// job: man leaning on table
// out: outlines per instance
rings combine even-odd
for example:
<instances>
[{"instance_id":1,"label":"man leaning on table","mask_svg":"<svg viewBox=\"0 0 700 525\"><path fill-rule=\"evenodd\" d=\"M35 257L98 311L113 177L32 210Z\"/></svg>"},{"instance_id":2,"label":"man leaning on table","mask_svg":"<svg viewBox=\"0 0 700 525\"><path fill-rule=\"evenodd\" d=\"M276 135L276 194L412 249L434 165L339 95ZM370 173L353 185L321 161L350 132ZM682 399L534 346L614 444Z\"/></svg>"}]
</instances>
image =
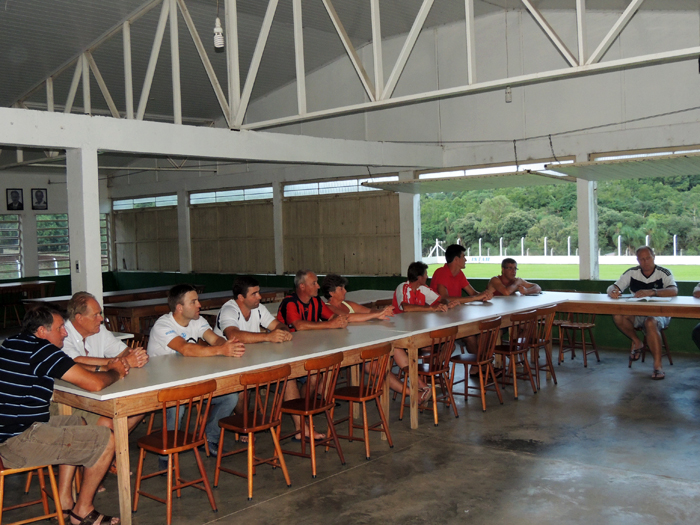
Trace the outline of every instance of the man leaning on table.
<instances>
[{"instance_id":1,"label":"man leaning on table","mask_svg":"<svg viewBox=\"0 0 700 525\"><path fill-rule=\"evenodd\" d=\"M59 466L59 494L61 505L67 518L66 525L117 525L121 519L100 514L94 507L93 498L114 456L114 438L112 432L104 426L88 425L78 413L67 416L50 416L49 405L54 389L54 379L61 379L91 392L99 391L124 377L128 372L121 360L114 361L107 370L98 372L86 368L76 363L61 350L67 335L62 315L49 305L41 305L27 311L21 326L21 333L7 338L0 347L0 455L5 468L19 468L51 464ZM76 466L84 466L80 491L75 502L71 490Z\"/></svg>"},{"instance_id":2,"label":"man leaning on table","mask_svg":"<svg viewBox=\"0 0 700 525\"><path fill-rule=\"evenodd\" d=\"M285 297L278 309L277 320L287 326L291 332L308 330L327 329L341 329L347 327L348 319L347 315L336 315L329 308L318 296L320 287L317 276L312 270L299 270L296 274L294 279L295 293ZM284 399L288 400L300 398L301 394L296 381L288 381L286 389ZM300 416L293 416L295 427L300 432ZM314 438L319 439L325 438L324 434L316 432ZM295 436L295 440L300 439L300 433Z\"/></svg>"},{"instance_id":3,"label":"man leaning on table","mask_svg":"<svg viewBox=\"0 0 700 525\"><path fill-rule=\"evenodd\" d=\"M179 284L170 289L168 295L168 305L171 312L162 316L157 320L151 331L148 346L149 357L165 356L208 357L223 356L230 357L241 357L245 352L244 344L235 338L226 339L214 333L207 321L199 315L201 307L195 287L189 284ZM219 433L218 420L232 413L238 399L238 393L232 393L213 398L205 431L209 445L209 451L212 456L216 456L218 452ZM167 428L172 431L175 427L175 409L167 409ZM168 462L161 459L160 467L166 468ZM183 410L180 414L181 420L184 415ZM205 343L200 343L201 338Z\"/></svg>"},{"instance_id":4,"label":"man leaning on table","mask_svg":"<svg viewBox=\"0 0 700 525\"><path fill-rule=\"evenodd\" d=\"M144 349L140 347L131 349L124 343L113 335L103 324L104 319L101 306L93 295L85 291L81 291L74 294L67 304L67 310L68 320L64 323L67 334L62 350L77 363L90 370L99 372L109 370L114 361L120 360L127 369L143 367L148 361L148 355ZM89 423L113 428L113 419L83 411L79 411L85 420ZM130 431L143 419L144 415L136 415L128 418L128 427Z\"/></svg>"},{"instance_id":5,"label":"man leaning on table","mask_svg":"<svg viewBox=\"0 0 700 525\"><path fill-rule=\"evenodd\" d=\"M501 264L501 275L492 277L489 282L488 289L493 290L493 296L509 296L518 292L522 295L536 295L541 293L541 287L535 283L531 283L523 279L516 277L517 269L517 262L511 258L504 258Z\"/></svg>"},{"instance_id":6,"label":"man leaning on table","mask_svg":"<svg viewBox=\"0 0 700 525\"><path fill-rule=\"evenodd\" d=\"M636 249L636 254L639 265L626 270L619 279L606 290L610 298L619 299L625 289L629 288L636 298L651 297L675 297L679 293L671 271L655 264L655 255L652 248L648 246L643 246ZM613 319L618 329L632 341L630 356L630 363L639 359L643 347L643 343L638 336L636 330L641 330L645 333L649 349L654 359L654 370L651 379L662 380L666 376L662 368L661 329L667 328L670 322L670 317L637 316L616 314Z\"/></svg>"},{"instance_id":7,"label":"man leaning on table","mask_svg":"<svg viewBox=\"0 0 700 525\"><path fill-rule=\"evenodd\" d=\"M692 338L699 350L700 348L700 323L694 327L692 334ZM693 297L700 299L700 283L693 289Z\"/></svg>"}]
</instances>

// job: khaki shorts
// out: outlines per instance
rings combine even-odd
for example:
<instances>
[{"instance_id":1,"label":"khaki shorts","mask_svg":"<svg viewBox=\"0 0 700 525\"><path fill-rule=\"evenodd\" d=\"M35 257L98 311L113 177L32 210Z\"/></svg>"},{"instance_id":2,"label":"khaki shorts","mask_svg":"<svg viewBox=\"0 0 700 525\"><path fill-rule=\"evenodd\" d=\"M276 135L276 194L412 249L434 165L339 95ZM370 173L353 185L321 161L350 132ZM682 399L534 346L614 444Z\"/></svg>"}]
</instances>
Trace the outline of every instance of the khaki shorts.
<instances>
[{"instance_id":1,"label":"khaki shorts","mask_svg":"<svg viewBox=\"0 0 700 525\"><path fill-rule=\"evenodd\" d=\"M81 415L74 414L70 416L55 416L45 423L35 423L22 433L9 439L0 445L0 454L6 467L11 468L22 468L34 466L67 464L79 466L92 467L102 455L111 438L111 431L108 427L84 425Z\"/></svg>"},{"instance_id":2,"label":"khaki shorts","mask_svg":"<svg viewBox=\"0 0 700 525\"><path fill-rule=\"evenodd\" d=\"M645 322L648 316L635 316L634 318L633 325L635 329L645 331ZM666 329L670 324L671 317L653 317L656 321L659 330Z\"/></svg>"}]
</instances>

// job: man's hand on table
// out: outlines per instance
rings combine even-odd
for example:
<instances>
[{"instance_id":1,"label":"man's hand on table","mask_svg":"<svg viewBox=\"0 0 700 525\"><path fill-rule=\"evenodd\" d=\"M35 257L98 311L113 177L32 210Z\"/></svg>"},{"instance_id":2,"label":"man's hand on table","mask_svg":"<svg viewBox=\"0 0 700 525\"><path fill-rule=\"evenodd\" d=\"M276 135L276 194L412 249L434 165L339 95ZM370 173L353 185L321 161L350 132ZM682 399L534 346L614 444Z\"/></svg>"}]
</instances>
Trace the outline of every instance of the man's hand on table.
<instances>
[{"instance_id":1,"label":"man's hand on table","mask_svg":"<svg viewBox=\"0 0 700 525\"><path fill-rule=\"evenodd\" d=\"M276 329L271 331L267 335L267 341L276 343L280 343L292 340L292 335L289 331Z\"/></svg>"},{"instance_id":2,"label":"man's hand on table","mask_svg":"<svg viewBox=\"0 0 700 525\"><path fill-rule=\"evenodd\" d=\"M132 368L140 368L144 366L149 360L146 350L141 347L135 347L137 348L130 349L122 355L126 360L129 367Z\"/></svg>"},{"instance_id":3,"label":"man's hand on table","mask_svg":"<svg viewBox=\"0 0 700 525\"><path fill-rule=\"evenodd\" d=\"M327 328L338 329L346 328L348 324L348 315L339 315L332 318L331 320L327 321Z\"/></svg>"},{"instance_id":4,"label":"man's hand on table","mask_svg":"<svg viewBox=\"0 0 700 525\"><path fill-rule=\"evenodd\" d=\"M218 355L229 357L242 357L245 352L245 345L236 338L233 338L228 340L222 344L214 348L218 348Z\"/></svg>"}]
</instances>

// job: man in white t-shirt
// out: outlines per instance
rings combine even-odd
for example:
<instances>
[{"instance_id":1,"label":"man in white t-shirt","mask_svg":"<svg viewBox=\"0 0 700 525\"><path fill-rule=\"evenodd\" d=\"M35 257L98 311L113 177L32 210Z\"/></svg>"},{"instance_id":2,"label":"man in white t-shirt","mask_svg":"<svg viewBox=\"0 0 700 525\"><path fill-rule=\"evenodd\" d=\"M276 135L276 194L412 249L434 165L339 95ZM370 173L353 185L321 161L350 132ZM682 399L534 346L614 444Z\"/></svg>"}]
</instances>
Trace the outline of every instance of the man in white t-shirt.
<instances>
[{"instance_id":1,"label":"man in white t-shirt","mask_svg":"<svg viewBox=\"0 0 700 525\"><path fill-rule=\"evenodd\" d=\"M218 315L214 329L215 334L228 339L234 337L244 343L272 342L279 343L291 340L292 335L288 328L269 313L267 309L261 302L259 282L252 277L243 276L236 279L232 288L233 298L223 305Z\"/></svg>"},{"instance_id":2,"label":"man in white t-shirt","mask_svg":"<svg viewBox=\"0 0 700 525\"><path fill-rule=\"evenodd\" d=\"M148 361L148 356L145 350L140 347L131 349L125 344L114 336L103 324L104 319L101 306L93 295L87 292L82 291L74 294L67 304L67 310L68 320L64 323L67 334L62 350L76 362L91 371L100 372L110 370L115 361L120 361L126 369L143 367ZM113 428L113 420L90 412L80 411L87 423ZM144 415L136 415L128 418L128 427L130 431L143 419Z\"/></svg>"},{"instance_id":3,"label":"man in white t-shirt","mask_svg":"<svg viewBox=\"0 0 700 525\"><path fill-rule=\"evenodd\" d=\"M607 290L608 296L614 299L619 299L627 287L637 298L648 297L675 297L678 293L678 289L671 271L655 264L655 255L653 249L648 246L642 246L636 249L636 254L639 265L628 269L615 283L609 286ZM617 314L612 317L618 329L632 341L629 363L638 360L644 345L638 336L635 330L642 330L646 336L648 347L654 359L654 370L651 377L655 380L662 380L665 376L662 366L662 342L660 330L669 327L670 317L637 316Z\"/></svg>"},{"instance_id":4,"label":"man in white t-shirt","mask_svg":"<svg viewBox=\"0 0 700 525\"><path fill-rule=\"evenodd\" d=\"M171 313L163 315L157 320L150 333L148 352L150 357L180 354L187 357L211 357L216 356L241 357L245 351L244 345L235 338L228 340L215 334L206 320L199 315L201 307L196 289L190 284L180 284L171 288L168 294L168 303ZM238 393L233 393L213 398L205 431L209 445L210 455L217 456L220 431L218 424L219 419L230 416L238 400ZM167 427L170 431L175 428L175 411L169 409L167 413ZM207 344L198 343L199 339L203 339ZM184 410L179 417L184 416Z\"/></svg>"}]
</instances>

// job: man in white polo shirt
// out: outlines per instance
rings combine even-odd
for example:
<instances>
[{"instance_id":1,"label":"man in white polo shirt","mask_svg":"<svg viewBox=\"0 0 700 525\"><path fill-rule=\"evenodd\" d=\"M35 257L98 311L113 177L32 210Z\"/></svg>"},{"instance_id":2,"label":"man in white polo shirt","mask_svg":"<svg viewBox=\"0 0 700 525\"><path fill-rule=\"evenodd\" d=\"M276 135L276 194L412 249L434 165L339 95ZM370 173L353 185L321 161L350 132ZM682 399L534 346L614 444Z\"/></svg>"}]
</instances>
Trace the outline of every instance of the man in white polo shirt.
<instances>
[{"instance_id":1,"label":"man in white polo shirt","mask_svg":"<svg viewBox=\"0 0 700 525\"><path fill-rule=\"evenodd\" d=\"M233 298L223 305L217 317L214 333L227 339L234 337L244 343L272 342L279 343L291 340L293 336L286 326L271 315L265 306L261 303L261 299L259 283L254 277L243 276L236 279L232 288Z\"/></svg>"},{"instance_id":2,"label":"man in white polo shirt","mask_svg":"<svg viewBox=\"0 0 700 525\"><path fill-rule=\"evenodd\" d=\"M228 340L215 334L206 320L199 315L201 307L196 289L191 284L180 284L171 288L168 294L168 304L171 312L160 317L151 330L148 347L148 353L151 358L158 356L175 356L179 354L188 357L210 357L217 356L240 357L245 353L245 345L236 339ZM208 420L205 430L211 455L216 456L220 434L218 424L220 418L230 416L238 400L238 393L232 393L213 398ZM167 411L167 428L171 430L175 428L175 410ZM203 339L207 344L198 343L199 339ZM184 416L184 410L179 417Z\"/></svg>"},{"instance_id":3,"label":"man in white polo shirt","mask_svg":"<svg viewBox=\"0 0 700 525\"><path fill-rule=\"evenodd\" d=\"M91 371L100 372L109 370L116 360L120 360L126 369L143 367L148 361L148 356L145 350L140 347L130 349L120 340L115 337L103 324L104 319L100 305L93 295L84 291L74 293L67 305L68 320L64 323L67 334L62 350L76 362ZM90 412L73 410L80 413L88 424L95 424L113 428L113 420ZM143 419L144 415L136 415L128 418L128 427L130 431Z\"/></svg>"}]
</instances>

